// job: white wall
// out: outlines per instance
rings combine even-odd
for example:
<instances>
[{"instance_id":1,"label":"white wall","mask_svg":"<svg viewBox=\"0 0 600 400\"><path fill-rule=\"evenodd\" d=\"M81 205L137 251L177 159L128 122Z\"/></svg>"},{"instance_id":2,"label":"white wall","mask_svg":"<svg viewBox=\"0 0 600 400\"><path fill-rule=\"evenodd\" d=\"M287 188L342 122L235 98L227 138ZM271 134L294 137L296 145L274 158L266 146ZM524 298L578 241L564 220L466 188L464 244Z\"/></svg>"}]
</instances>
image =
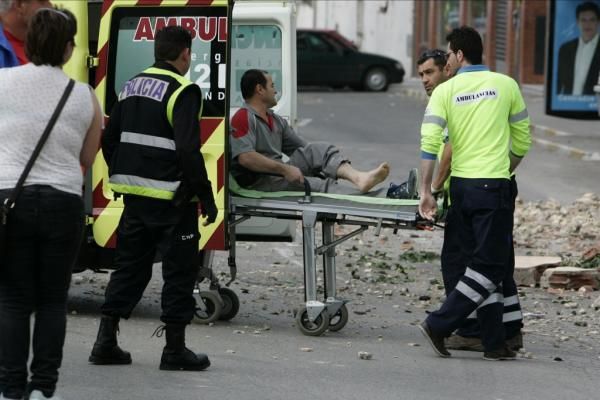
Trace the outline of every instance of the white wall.
<instances>
[{"instance_id":1,"label":"white wall","mask_svg":"<svg viewBox=\"0 0 600 400\"><path fill-rule=\"evenodd\" d=\"M357 44L361 51L376 53L384 55L400 60L409 74L412 68L412 41L414 4L413 0L334 0L305 2L297 0L298 10L297 28L317 28L336 29L343 35Z\"/></svg>"}]
</instances>

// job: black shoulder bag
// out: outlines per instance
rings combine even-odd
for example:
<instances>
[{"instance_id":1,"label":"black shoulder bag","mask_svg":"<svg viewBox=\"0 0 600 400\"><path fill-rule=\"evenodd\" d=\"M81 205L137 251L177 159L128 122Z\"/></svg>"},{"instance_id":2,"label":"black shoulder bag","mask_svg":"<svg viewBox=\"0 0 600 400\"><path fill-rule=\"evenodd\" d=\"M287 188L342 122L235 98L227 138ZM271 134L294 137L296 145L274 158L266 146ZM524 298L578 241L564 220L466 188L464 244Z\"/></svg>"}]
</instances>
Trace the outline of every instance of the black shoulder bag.
<instances>
[{"instance_id":1,"label":"black shoulder bag","mask_svg":"<svg viewBox=\"0 0 600 400\"><path fill-rule=\"evenodd\" d=\"M71 78L45 129L24 169L15 187L10 193L8 197L0 200L2 203L0 206L0 266L4 263L4 259L6 255L7 245L7 235L8 215L10 210L14 207L15 203L23 188L24 183L38 156L42 149L60 114L76 82Z\"/></svg>"}]
</instances>

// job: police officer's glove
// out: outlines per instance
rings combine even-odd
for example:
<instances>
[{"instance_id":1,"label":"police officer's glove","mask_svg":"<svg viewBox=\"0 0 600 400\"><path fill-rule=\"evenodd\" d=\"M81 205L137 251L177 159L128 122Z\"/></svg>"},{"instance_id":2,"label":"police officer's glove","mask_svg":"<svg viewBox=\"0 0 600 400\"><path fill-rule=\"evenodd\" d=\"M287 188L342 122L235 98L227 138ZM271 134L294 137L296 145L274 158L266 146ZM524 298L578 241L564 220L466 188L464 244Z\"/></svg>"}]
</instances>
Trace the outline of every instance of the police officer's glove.
<instances>
[{"instance_id":1,"label":"police officer's glove","mask_svg":"<svg viewBox=\"0 0 600 400\"><path fill-rule=\"evenodd\" d=\"M206 201L202 201L201 206L201 215L207 219L201 225L205 226L209 225L215 222L218 212L218 210L214 202L215 201L207 200Z\"/></svg>"}]
</instances>

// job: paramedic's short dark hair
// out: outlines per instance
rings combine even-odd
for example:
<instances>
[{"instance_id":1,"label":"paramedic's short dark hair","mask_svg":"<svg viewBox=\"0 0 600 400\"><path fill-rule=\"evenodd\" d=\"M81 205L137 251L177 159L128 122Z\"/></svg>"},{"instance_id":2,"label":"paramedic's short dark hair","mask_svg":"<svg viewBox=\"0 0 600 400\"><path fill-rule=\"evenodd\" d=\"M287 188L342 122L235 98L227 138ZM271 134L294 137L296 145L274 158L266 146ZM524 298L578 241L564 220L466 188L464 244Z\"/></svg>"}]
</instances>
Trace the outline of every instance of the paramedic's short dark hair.
<instances>
[{"instance_id":1,"label":"paramedic's short dark hair","mask_svg":"<svg viewBox=\"0 0 600 400\"><path fill-rule=\"evenodd\" d=\"M446 64L447 59L445 51L438 49L434 49L430 50L425 50L417 61L417 65L420 66L428 60L433 59L435 65L442 69L443 69Z\"/></svg>"},{"instance_id":2,"label":"paramedic's short dark hair","mask_svg":"<svg viewBox=\"0 0 600 400\"><path fill-rule=\"evenodd\" d=\"M168 26L156 32L154 48L154 56L156 61L172 61L176 60L184 49L191 49L192 37L188 30L179 26Z\"/></svg>"},{"instance_id":3,"label":"paramedic's short dark hair","mask_svg":"<svg viewBox=\"0 0 600 400\"><path fill-rule=\"evenodd\" d=\"M446 39L450 46L450 49L455 53L461 50L467 61L474 65L482 63L483 46L480 34L473 28L466 26L461 26L463 27L453 29L452 32L447 35Z\"/></svg>"},{"instance_id":4,"label":"paramedic's short dark hair","mask_svg":"<svg viewBox=\"0 0 600 400\"><path fill-rule=\"evenodd\" d=\"M587 11L591 11L595 13L598 20L599 18L600 20L600 7L595 3L588 1L578 5L576 8L576 19L578 19L580 15L580 13Z\"/></svg>"},{"instance_id":5,"label":"paramedic's short dark hair","mask_svg":"<svg viewBox=\"0 0 600 400\"><path fill-rule=\"evenodd\" d=\"M265 71L256 69L251 69L246 71L243 75L241 79L240 85L242 96L245 100L251 98L254 94L256 86L259 85L266 87L267 83L266 74L269 74Z\"/></svg>"},{"instance_id":6,"label":"paramedic's short dark hair","mask_svg":"<svg viewBox=\"0 0 600 400\"><path fill-rule=\"evenodd\" d=\"M74 44L74 40L77 29L77 23L73 14L69 11L65 9L47 8L40 8L34 15L30 22L26 39L25 52L28 59L35 65L41 65L60 66L63 64L66 47L69 42Z\"/></svg>"}]
</instances>

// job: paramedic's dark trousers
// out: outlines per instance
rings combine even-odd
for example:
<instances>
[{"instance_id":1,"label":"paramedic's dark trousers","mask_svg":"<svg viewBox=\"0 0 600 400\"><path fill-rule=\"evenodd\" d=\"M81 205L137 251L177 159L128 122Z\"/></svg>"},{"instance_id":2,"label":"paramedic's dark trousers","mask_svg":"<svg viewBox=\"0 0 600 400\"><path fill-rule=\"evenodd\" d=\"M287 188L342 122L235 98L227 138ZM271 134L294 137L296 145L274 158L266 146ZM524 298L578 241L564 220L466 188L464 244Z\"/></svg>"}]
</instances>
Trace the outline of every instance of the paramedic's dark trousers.
<instances>
[{"instance_id":1,"label":"paramedic's dark trousers","mask_svg":"<svg viewBox=\"0 0 600 400\"><path fill-rule=\"evenodd\" d=\"M455 288L460 279L465 274L465 263L463 262L460 244L460 238L452 207L450 207L446 221L441 261L445 289L447 295ZM505 328L506 336L509 339L518 334L523 326L522 321L522 313L518 297L518 290L514 278L514 246L511 239L511 245L507 275L502 283L503 305L503 320ZM456 333L464 337L480 337L481 333L477 319L476 313L472 313ZM513 217L512 222L514 218L514 210L516 198L518 194L518 188L514 175L511 179L511 192Z\"/></svg>"},{"instance_id":2,"label":"paramedic's dark trousers","mask_svg":"<svg viewBox=\"0 0 600 400\"><path fill-rule=\"evenodd\" d=\"M199 240L197 203L190 203L175 208L170 201L127 195L123 197L125 206L117 231L117 245L115 257L115 270L111 275L106 291L105 300L101 310L104 315L125 318L129 318L134 308L142 297L144 291L152 276L152 269L157 249L162 254L162 271L164 283L162 291L162 312L161 319L164 323L187 324L192 320L195 307L193 292L199 265L198 260Z\"/></svg>"},{"instance_id":3,"label":"paramedic's dark trousers","mask_svg":"<svg viewBox=\"0 0 600 400\"><path fill-rule=\"evenodd\" d=\"M439 310L431 313L427 319L427 324L435 334L448 336L455 330L462 326L469 315L477 310L477 315L481 328L482 343L487 352L504 347L505 334L502 322L503 304L497 300L501 298L503 280L507 276L512 236L512 214L510 181L506 179L469 179L452 177L450 187L456 232L459 236L463 261L466 267L464 273Z\"/></svg>"},{"instance_id":4,"label":"paramedic's dark trousers","mask_svg":"<svg viewBox=\"0 0 600 400\"><path fill-rule=\"evenodd\" d=\"M28 390L39 390L49 397L54 393L62 360L66 326L67 296L72 270L81 241L84 220L82 199L78 195L66 193L44 185L26 186L9 215L7 245L9 250L0 268L0 388L7 398L20 398L25 394L28 377L27 363L31 344L33 355L30 366L31 375ZM30 326L32 313L35 317L32 333ZM7 191L0 191L2 199Z\"/></svg>"}]
</instances>

